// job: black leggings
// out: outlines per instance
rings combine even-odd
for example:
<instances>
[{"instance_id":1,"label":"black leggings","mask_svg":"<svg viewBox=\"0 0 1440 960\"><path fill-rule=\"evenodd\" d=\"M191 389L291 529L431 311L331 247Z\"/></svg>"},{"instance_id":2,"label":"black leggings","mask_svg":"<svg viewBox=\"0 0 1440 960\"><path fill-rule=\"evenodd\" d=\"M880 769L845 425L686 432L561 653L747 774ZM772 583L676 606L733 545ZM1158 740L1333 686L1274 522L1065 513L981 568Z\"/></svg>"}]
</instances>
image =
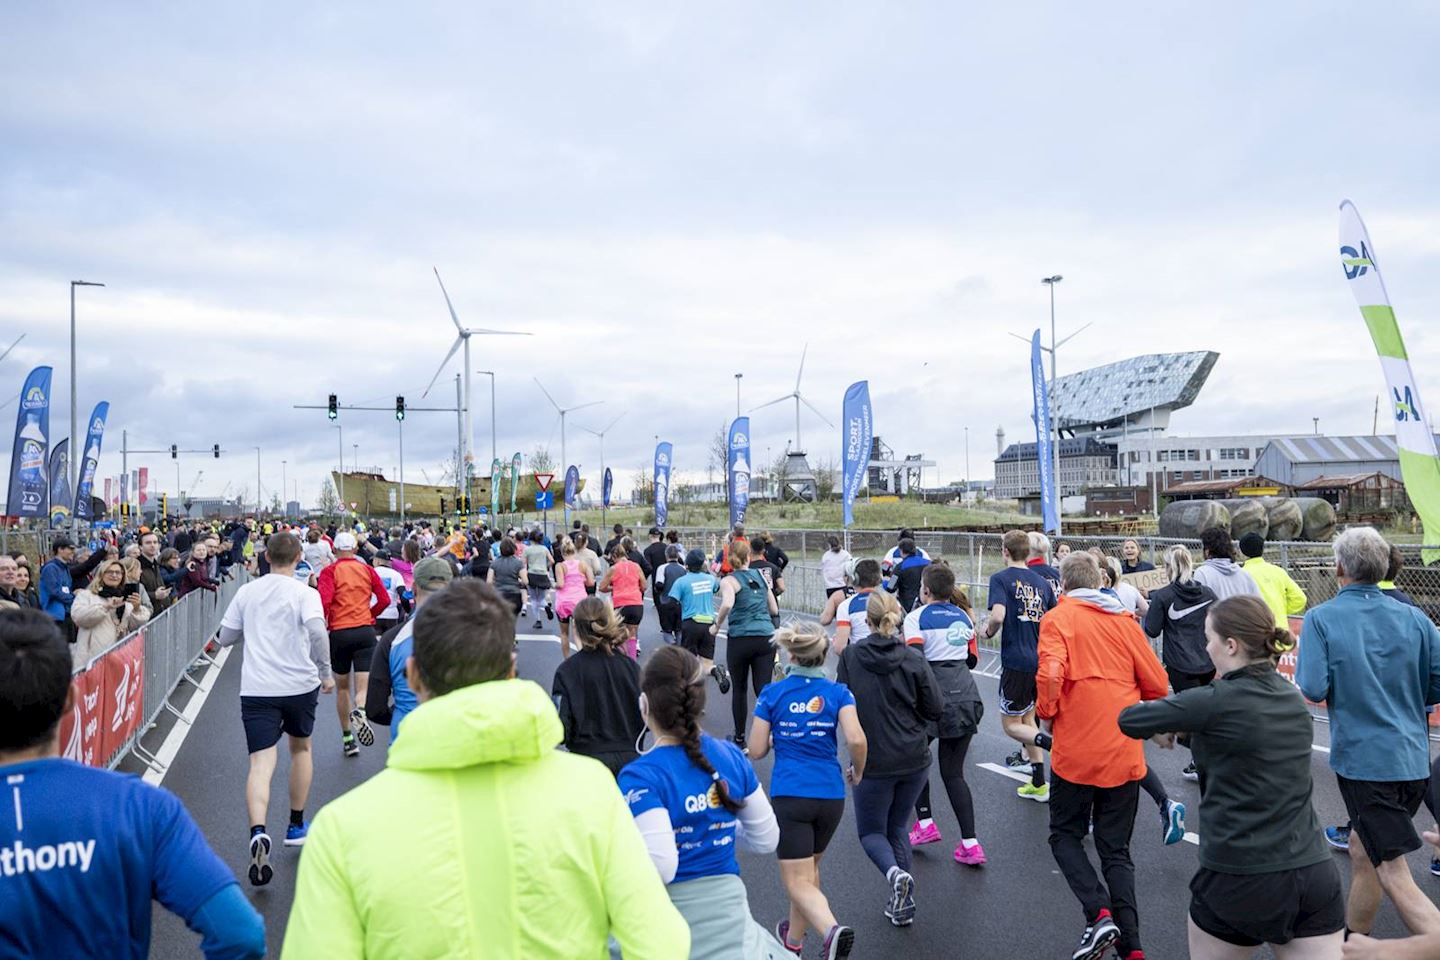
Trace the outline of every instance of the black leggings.
<instances>
[{"instance_id":1,"label":"black leggings","mask_svg":"<svg viewBox=\"0 0 1440 960\"><path fill-rule=\"evenodd\" d=\"M772 681L776 653L769 636L728 636L726 653L727 666L732 678L732 712L736 737L743 737L746 732L746 722L750 709L746 685L747 672L750 676L754 693L758 696L762 689Z\"/></svg>"},{"instance_id":2,"label":"black leggings","mask_svg":"<svg viewBox=\"0 0 1440 960\"><path fill-rule=\"evenodd\" d=\"M1140 782L1141 787L1157 804L1163 812L1169 800L1165 786L1152 766L1147 765L1147 772Z\"/></svg>"},{"instance_id":3,"label":"black leggings","mask_svg":"<svg viewBox=\"0 0 1440 960\"><path fill-rule=\"evenodd\" d=\"M959 823L962 839L976 838L974 808L972 794L964 775L965 760L973 733L960 737L939 739L939 765L942 781ZM933 819L928 775L915 808L919 819Z\"/></svg>"}]
</instances>

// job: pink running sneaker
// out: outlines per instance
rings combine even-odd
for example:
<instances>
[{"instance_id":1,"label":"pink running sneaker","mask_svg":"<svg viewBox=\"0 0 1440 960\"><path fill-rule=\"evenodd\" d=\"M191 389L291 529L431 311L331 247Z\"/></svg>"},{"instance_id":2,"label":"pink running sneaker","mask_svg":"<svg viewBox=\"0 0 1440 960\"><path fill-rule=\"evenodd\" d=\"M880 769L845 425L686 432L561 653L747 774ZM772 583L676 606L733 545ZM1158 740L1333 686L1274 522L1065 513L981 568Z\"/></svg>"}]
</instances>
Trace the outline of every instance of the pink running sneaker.
<instances>
[{"instance_id":1,"label":"pink running sneaker","mask_svg":"<svg viewBox=\"0 0 1440 960\"><path fill-rule=\"evenodd\" d=\"M954 851L954 858L957 863L968 866L983 866L987 861L986 855L980 842L967 846L962 842Z\"/></svg>"},{"instance_id":2,"label":"pink running sneaker","mask_svg":"<svg viewBox=\"0 0 1440 960\"><path fill-rule=\"evenodd\" d=\"M911 847L940 842L942 837L937 827L932 820L930 825L922 828L917 820L909 833L909 840Z\"/></svg>"}]
</instances>

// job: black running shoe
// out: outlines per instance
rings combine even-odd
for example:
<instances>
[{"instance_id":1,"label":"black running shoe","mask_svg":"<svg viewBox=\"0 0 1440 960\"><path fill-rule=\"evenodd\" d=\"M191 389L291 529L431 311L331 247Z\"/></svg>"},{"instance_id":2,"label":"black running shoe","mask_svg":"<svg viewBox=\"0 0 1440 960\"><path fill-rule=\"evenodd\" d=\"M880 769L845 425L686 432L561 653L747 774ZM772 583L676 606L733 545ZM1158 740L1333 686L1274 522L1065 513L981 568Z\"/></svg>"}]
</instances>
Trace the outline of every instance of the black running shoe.
<instances>
[{"instance_id":1,"label":"black running shoe","mask_svg":"<svg viewBox=\"0 0 1440 960\"><path fill-rule=\"evenodd\" d=\"M1199 778L1197 768L1192 760L1181 772L1181 776L1188 781L1196 782Z\"/></svg>"},{"instance_id":2,"label":"black running shoe","mask_svg":"<svg viewBox=\"0 0 1440 960\"><path fill-rule=\"evenodd\" d=\"M1079 944L1072 955L1072 960L1099 960L1119 938L1120 932L1107 910L1102 910L1100 916L1092 923L1086 926Z\"/></svg>"},{"instance_id":3,"label":"black running shoe","mask_svg":"<svg viewBox=\"0 0 1440 960\"><path fill-rule=\"evenodd\" d=\"M1010 769L1017 769L1026 771L1030 770L1031 764L1029 760L1021 750L1016 752L1005 758L1005 766Z\"/></svg>"},{"instance_id":4,"label":"black running shoe","mask_svg":"<svg viewBox=\"0 0 1440 960\"><path fill-rule=\"evenodd\" d=\"M730 675L726 667L721 664L715 664L711 672L716 681L719 691L723 695L729 693L732 685Z\"/></svg>"},{"instance_id":5,"label":"black running shoe","mask_svg":"<svg viewBox=\"0 0 1440 960\"><path fill-rule=\"evenodd\" d=\"M343 753L346 758L351 758L358 757L359 753L359 747L353 735L349 733L345 733L342 737L342 747Z\"/></svg>"},{"instance_id":6,"label":"black running shoe","mask_svg":"<svg viewBox=\"0 0 1440 960\"><path fill-rule=\"evenodd\" d=\"M250 839L250 864L248 874L250 883L254 886L260 886L267 885L273 877L273 869L268 862L271 850L271 838L264 832L252 835Z\"/></svg>"},{"instance_id":7,"label":"black running shoe","mask_svg":"<svg viewBox=\"0 0 1440 960\"><path fill-rule=\"evenodd\" d=\"M894 926L905 926L913 923L915 908L913 897L913 878L908 872L893 867L890 875L891 893L884 912Z\"/></svg>"},{"instance_id":8,"label":"black running shoe","mask_svg":"<svg viewBox=\"0 0 1440 960\"><path fill-rule=\"evenodd\" d=\"M545 608L546 618L550 620L554 619L553 605L549 602L547 602Z\"/></svg>"},{"instance_id":9,"label":"black running shoe","mask_svg":"<svg viewBox=\"0 0 1440 960\"><path fill-rule=\"evenodd\" d=\"M356 708L351 711L350 716L351 725L356 739L361 746L372 746L375 741L374 731L362 709Z\"/></svg>"}]
</instances>

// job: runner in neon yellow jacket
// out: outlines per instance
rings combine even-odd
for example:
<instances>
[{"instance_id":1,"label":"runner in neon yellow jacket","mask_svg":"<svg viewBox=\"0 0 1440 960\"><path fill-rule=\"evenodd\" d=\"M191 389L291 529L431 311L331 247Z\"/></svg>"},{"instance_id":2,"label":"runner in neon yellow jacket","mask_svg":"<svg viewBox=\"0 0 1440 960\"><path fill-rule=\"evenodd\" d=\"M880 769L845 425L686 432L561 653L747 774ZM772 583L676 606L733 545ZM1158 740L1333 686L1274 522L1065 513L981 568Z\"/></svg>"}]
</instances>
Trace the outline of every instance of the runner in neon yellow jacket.
<instances>
[{"instance_id":1,"label":"runner in neon yellow jacket","mask_svg":"<svg viewBox=\"0 0 1440 960\"><path fill-rule=\"evenodd\" d=\"M493 958L505 960L602 960L612 934L629 960L681 960L689 955L690 930L670 900L610 772L595 760L557 751L563 731L551 699L533 682L511 679L476 684L424 702L406 719L406 738L392 745L385 771L321 809L310 828L282 953L282 958Z\"/></svg>"},{"instance_id":2,"label":"runner in neon yellow jacket","mask_svg":"<svg viewBox=\"0 0 1440 960\"><path fill-rule=\"evenodd\" d=\"M1242 565L1244 572L1250 575L1259 589L1261 597L1274 613L1277 627L1288 628L1288 617L1303 614L1308 602L1304 592L1286 570L1265 560L1263 556L1266 541L1256 533L1248 533L1240 539L1240 550L1247 558Z\"/></svg>"}]
</instances>

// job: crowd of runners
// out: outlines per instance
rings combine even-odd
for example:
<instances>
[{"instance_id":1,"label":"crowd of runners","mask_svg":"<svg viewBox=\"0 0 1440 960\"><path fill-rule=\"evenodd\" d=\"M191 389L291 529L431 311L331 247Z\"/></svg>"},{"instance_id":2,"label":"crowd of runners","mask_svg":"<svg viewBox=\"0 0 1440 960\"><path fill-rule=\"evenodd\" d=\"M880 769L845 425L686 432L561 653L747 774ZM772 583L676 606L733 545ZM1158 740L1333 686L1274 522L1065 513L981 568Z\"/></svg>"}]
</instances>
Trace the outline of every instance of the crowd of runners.
<instances>
[{"instance_id":1,"label":"crowd of runners","mask_svg":"<svg viewBox=\"0 0 1440 960\"><path fill-rule=\"evenodd\" d=\"M1163 552L1164 586L1142 591L1124 578L1153 570L1132 540L1116 556L1055 545L1042 534L1010 531L982 602L906 531L884 557L852 557L834 538L819 563L829 598L818 620L782 616L788 558L770 538L736 529L711 551L656 528L639 538L620 524L604 547L581 522L569 530L238 524L135 534L78 558L73 543L56 539L32 600L16 581L22 558L0 557L0 765L15 811L0 822L0 955L146 955L151 895L201 933L207 957L263 956L263 923L177 799L133 779L56 759L59 717L72 708L71 670L184 592L210 589L237 567L251 571L226 608L215 643L243 646L239 713L250 764L245 787L249 885L269 885L278 867L268 804L282 740L289 754L288 811L280 844L303 848L283 955L719 958L870 957L845 917L876 909L899 928L941 911L952 891L918 888L911 851L942 842L931 791L943 792L960 827L952 855L958 870L996 869L981 840L998 819L977 808L965 775L973 737L988 721L1015 743L1004 764L1023 778L1016 799L1049 805L1049 848L1077 903L1075 960L1145 958L1130 843L1137 824L1177 844L1192 815L1146 763L1146 750L1188 750L1185 778L1199 780L1199 860L1186 921L1192 958L1248 957L1264 943L1280 958L1440 958L1440 915L1405 859L1423 845L1412 820L1423 802L1435 813L1426 708L1440 701L1440 632L1395 582L1401 555L1370 528L1347 529L1334 543L1335 598L1313 606L1284 569L1266 562L1263 538L1206 531L1198 559L1183 545ZM353 757L376 744L375 724L389 726L387 769L307 818L315 748ZM820 865L835 842L857 842L877 869L874 903L831 903ZM1350 822L1321 826L1312 804L1312 718L1306 700L1328 706L1331 762ZM537 631L558 638L563 657L548 691L516 676L516 639ZM776 856L789 910L749 903L736 848ZM999 695L988 705L974 678L983 639L999 643ZM340 742L311 744L320 697L334 695ZM1413 935L1400 941L1369 938L1386 897ZM709 693L730 698L730 729L701 728ZM648 594L663 642L642 654L637 639ZM1352 876L1346 892L1331 848L1347 852ZM837 837L848 801L857 836ZM1142 790L1156 809L1138 819ZM1293 658L1294 683L1276 668ZM1298 642L1288 624L1304 612Z\"/></svg>"}]
</instances>

